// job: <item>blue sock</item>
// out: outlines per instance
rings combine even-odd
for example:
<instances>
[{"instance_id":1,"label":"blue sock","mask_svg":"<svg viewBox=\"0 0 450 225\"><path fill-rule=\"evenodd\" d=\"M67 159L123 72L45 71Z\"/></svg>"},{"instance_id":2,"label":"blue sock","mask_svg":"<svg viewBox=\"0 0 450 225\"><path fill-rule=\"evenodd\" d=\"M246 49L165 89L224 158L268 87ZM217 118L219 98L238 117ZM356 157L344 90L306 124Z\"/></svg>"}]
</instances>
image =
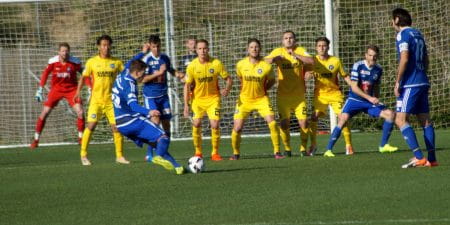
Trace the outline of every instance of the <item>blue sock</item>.
<instances>
[{"instance_id":1,"label":"blue sock","mask_svg":"<svg viewBox=\"0 0 450 225\"><path fill-rule=\"evenodd\" d=\"M168 152L163 156L162 156L163 158L171 162L174 167L180 167L180 164L177 163L175 159L171 156L169 152Z\"/></svg>"},{"instance_id":2,"label":"blue sock","mask_svg":"<svg viewBox=\"0 0 450 225\"><path fill-rule=\"evenodd\" d=\"M436 161L435 148L435 134L434 129L432 125L430 125L423 128L424 134L424 138L426 146L428 153L428 161L432 162Z\"/></svg>"},{"instance_id":3,"label":"blue sock","mask_svg":"<svg viewBox=\"0 0 450 225\"><path fill-rule=\"evenodd\" d=\"M393 122L391 121L384 121L383 126L383 132L380 147L382 147L387 144L393 128Z\"/></svg>"},{"instance_id":4,"label":"blue sock","mask_svg":"<svg viewBox=\"0 0 450 225\"><path fill-rule=\"evenodd\" d=\"M158 140L157 145L156 154L171 162L174 167L178 167L180 166L170 154L169 152L168 154L169 143L170 145L170 139L167 137L162 137Z\"/></svg>"},{"instance_id":5,"label":"blue sock","mask_svg":"<svg viewBox=\"0 0 450 225\"><path fill-rule=\"evenodd\" d=\"M147 155L147 162L152 162L153 157L153 153L154 147L153 147L150 145L148 145L147 152L146 157Z\"/></svg>"},{"instance_id":6,"label":"blue sock","mask_svg":"<svg viewBox=\"0 0 450 225\"><path fill-rule=\"evenodd\" d=\"M156 155L163 157L168 151L169 146L170 142L169 138L165 137L162 137L157 141L156 146Z\"/></svg>"},{"instance_id":7,"label":"blue sock","mask_svg":"<svg viewBox=\"0 0 450 225\"><path fill-rule=\"evenodd\" d=\"M423 158L423 154L419 147L416 136L413 129L408 125L410 124L406 124L401 128L400 129L404 138L414 155L417 159L421 159Z\"/></svg>"},{"instance_id":8,"label":"blue sock","mask_svg":"<svg viewBox=\"0 0 450 225\"><path fill-rule=\"evenodd\" d=\"M327 146L327 150L332 150L334 145L335 145L336 142L339 138L341 134L341 128L337 126L333 129L333 131L330 137L329 142Z\"/></svg>"}]
</instances>

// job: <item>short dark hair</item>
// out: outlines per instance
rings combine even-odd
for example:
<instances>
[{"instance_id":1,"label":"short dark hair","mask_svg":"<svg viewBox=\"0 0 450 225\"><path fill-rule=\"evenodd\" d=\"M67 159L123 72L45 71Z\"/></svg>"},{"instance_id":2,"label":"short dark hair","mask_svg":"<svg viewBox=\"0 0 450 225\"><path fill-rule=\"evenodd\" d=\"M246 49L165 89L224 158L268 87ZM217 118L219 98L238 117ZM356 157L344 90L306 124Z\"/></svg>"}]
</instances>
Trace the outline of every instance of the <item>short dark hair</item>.
<instances>
[{"instance_id":1,"label":"short dark hair","mask_svg":"<svg viewBox=\"0 0 450 225\"><path fill-rule=\"evenodd\" d=\"M315 40L316 46L318 42L322 41L327 43L327 45L330 45L330 40L326 37L319 37Z\"/></svg>"},{"instance_id":2,"label":"short dark hair","mask_svg":"<svg viewBox=\"0 0 450 225\"><path fill-rule=\"evenodd\" d=\"M293 36L295 41L297 41L297 38L295 32L294 32L291 30L287 30L283 32L283 35L287 33L291 33Z\"/></svg>"},{"instance_id":3,"label":"short dark hair","mask_svg":"<svg viewBox=\"0 0 450 225\"><path fill-rule=\"evenodd\" d=\"M190 40L192 40L196 41L197 39L197 37L195 36L188 36L186 40L186 42Z\"/></svg>"},{"instance_id":4,"label":"short dark hair","mask_svg":"<svg viewBox=\"0 0 450 225\"><path fill-rule=\"evenodd\" d=\"M395 22L396 18L398 18L398 21L396 25L403 27L406 26L411 26L412 24L412 18L409 12L406 10L402 8L397 8L392 11L392 18Z\"/></svg>"},{"instance_id":5,"label":"short dark hair","mask_svg":"<svg viewBox=\"0 0 450 225\"><path fill-rule=\"evenodd\" d=\"M261 48L261 44L259 40L255 38L249 38L247 44L248 45L253 42L257 43L260 48Z\"/></svg>"},{"instance_id":6,"label":"short dark hair","mask_svg":"<svg viewBox=\"0 0 450 225\"><path fill-rule=\"evenodd\" d=\"M369 45L368 44L366 51L366 53L369 49L374 51L378 54L376 55L379 55L380 51L379 47L375 45L371 45L373 44Z\"/></svg>"},{"instance_id":7,"label":"short dark hair","mask_svg":"<svg viewBox=\"0 0 450 225\"><path fill-rule=\"evenodd\" d=\"M200 43L205 43L208 48L209 46L209 42L207 40L203 39L200 39L196 41L196 46Z\"/></svg>"},{"instance_id":8,"label":"short dark hair","mask_svg":"<svg viewBox=\"0 0 450 225\"><path fill-rule=\"evenodd\" d=\"M70 52L70 45L66 42L62 42L58 44L58 50L62 49L60 48L62 47L66 47Z\"/></svg>"},{"instance_id":9,"label":"short dark hair","mask_svg":"<svg viewBox=\"0 0 450 225\"><path fill-rule=\"evenodd\" d=\"M159 44L161 43L161 39L160 39L159 35L150 35L148 39L148 42L151 43L155 44Z\"/></svg>"},{"instance_id":10,"label":"short dark hair","mask_svg":"<svg viewBox=\"0 0 450 225\"><path fill-rule=\"evenodd\" d=\"M147 68L147 64L140 60L133 60L130 64L130 73L132 73L136 71L141 71L146 69Z\"/></svg>"},{"instance_id":11,"label":"short dark hair","mask_svg":"<svg viewBox=\"0 0 450 225\"><path fill-rule=\"evenodd\" d=\"M96 44L99 45L100 45L101 41L104 40L106 40L110 43L108 44L112 44L113 43L112 38L108 35L105 34L101 35L101 36L97 38Z\"/></svg>"}]
</instances>

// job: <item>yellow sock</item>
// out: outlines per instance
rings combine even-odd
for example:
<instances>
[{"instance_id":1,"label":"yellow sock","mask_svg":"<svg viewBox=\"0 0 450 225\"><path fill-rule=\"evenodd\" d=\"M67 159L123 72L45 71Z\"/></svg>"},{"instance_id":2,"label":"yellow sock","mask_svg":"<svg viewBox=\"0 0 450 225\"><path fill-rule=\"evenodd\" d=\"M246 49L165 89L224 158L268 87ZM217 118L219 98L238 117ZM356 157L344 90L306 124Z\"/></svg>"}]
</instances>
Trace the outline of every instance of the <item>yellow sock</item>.
<instances>
[{"instance_id":1,"label":"yellow sock","mask_svg":"<svg viewBox=\"0 0 450 225\"><path fill-rule=\"evenodd\" d=\"M82 157L86 157L87 155L87 148L91 138L92 132L90 129L86 128L85 129L83 133L81 146L80 155Z\"/></svg>"},{"instance_id":2,"label":"yellow sock","mask_svg":"<svg viewBox=\"0 0 450 225\"><path fill-rule=\"evenodd\" d=\"M220 139L220 129L211 129L211 137L212 151L211 155L218 154L218 151Z\"/></svg>"},{"instance_id":3,"label":"yellow sock","mask_svg":"<svg viewBox=\"0 0 450 225\"><path fill-rule=\"evenodd\" d=\"M304 152L305 151L306 151L308 139L308 134L309 128L300 128L300 137L301 141L300 146L300 151Z\"/></svg>"},{"instance_id":4,"label":"yellow sock","mask_svg":"<svg viewBox=\"0 0 450 225\"><path fill-rule=\"evenodd\" d=\"M240 150L241 136L241 132L236 132L233 128L232 132L231 137L232 144L233 154L236 155L240 154Z\"/></svg>"},{"instance_id":5,"label":"yellow sock","mask_svg":"<svg viewBox=\"0 0 450 225\"><path fill-rule=\"evenodd\" d=\"M279 141L279 135L280 135L278 126L276 122L277 121L273 121L268 124L270 132L270 134L273 146L274 153L280 152Z\"/></svg>"},{"instance_id":6,"label":"yellow sock","mask_svg":"<svg viewBox=\"0 0 450 225\"><path fill-rule=\"evenodd\" d=\"M280 129L280 135L286 152L287 151L291 151L290 140L290 132L289 128L285 130L285 129L280 128L279 131Z\"/></svg>"},{"instance_id":7,"label":"yellow sock","mask_svg":"<svg viewBox=\"0 0 450 225\"><path fill-rule=\"evenodd\" d=\"M351 134L350 130L348 126L344 126L342 130L342 131L346 145L346 146L350 146L352 145Z\"/></svg>"},{"instance_id":8,"label":"yellow sock","mask_svg":"<svg viewBox=\"0 0 450 225\"><path fill-rule=\"evenodd\" d=\"M311 141L311 145L313 146L317 146L317 123L318 125L317 121L311 121L309 127L309 136Z\"/></svg>"},{"instance_id":9,"label":"yellow sock","mask_svg":"<svg viewBox=\"0 0 450 225\"><path fill-rule=\"evenodd\" d=\"M116 158L124 157L123 156L123 136L118 132L113 132L113 136L115 148Z\"/></svg>"},{"instance_id":10,"label":"yellow sock","mask_svg":"<svg viewBox=\"0 0 450 225\"><path fill-rule=\"evenodd\" d=\"M198 154L202 154L202 136L201 132L202 128L201 127L197 127L193 126L192 133L193 143L196 155Z\"/></svg>"}]
</instances>

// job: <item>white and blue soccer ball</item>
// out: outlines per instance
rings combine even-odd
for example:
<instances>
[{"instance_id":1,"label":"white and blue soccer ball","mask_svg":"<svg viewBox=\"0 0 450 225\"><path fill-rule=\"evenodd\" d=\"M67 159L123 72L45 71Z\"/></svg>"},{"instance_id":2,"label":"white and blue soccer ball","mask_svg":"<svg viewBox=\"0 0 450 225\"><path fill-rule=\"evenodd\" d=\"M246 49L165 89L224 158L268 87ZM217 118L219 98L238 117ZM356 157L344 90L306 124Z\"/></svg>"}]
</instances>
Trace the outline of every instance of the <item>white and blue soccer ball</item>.
<instances>
[{"instance_id":1,"label":"white and blue soccer ball","mask_svg":"<svg viewBox=\"0 0 450 225\"><path fill-rule=\"evenodd\" d=\"M199 173L203 171L204 169L204 162L202 158L197 156L192 156L188 161L188 168L191 173Z\"/></svg>"}]
</instances>

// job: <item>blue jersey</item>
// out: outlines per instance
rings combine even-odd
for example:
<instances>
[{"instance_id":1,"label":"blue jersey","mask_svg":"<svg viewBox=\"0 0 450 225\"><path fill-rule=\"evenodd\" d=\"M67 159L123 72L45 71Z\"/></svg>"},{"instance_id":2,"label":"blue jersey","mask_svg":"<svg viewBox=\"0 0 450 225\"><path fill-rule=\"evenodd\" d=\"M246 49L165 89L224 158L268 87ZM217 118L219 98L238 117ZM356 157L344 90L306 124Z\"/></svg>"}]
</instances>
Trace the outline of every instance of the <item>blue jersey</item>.
<instances>
[{"instance_id":1,"label":"blue jersey","mask_svg":"<svg viewBox=\"0 0 450 225\"><path fill-rule=\"evenodd\" d=\"M149 110L139 105L138 100L138 92L137 83L135 79L130 75L126 68L116 79L113 86L112 93L112 99L114 107L114 111L116 122L117 127L125 126L131 123L139 118L143 116L147 118L149 114Z\"/></svg>"},{"instance_id":2,"label":"blue jersey","mask_svg":"<svg viewBox=\"0 0 450 225\"><path fill-rule=\"evenodd\" d=\"M424 39L422 35L418 30L413 28L408 27L398 32L396 40L396 46L399 60L401 51L408 51L409 55L407 66L402 78L400 82L400 87L405 88L421 86L428 86L429 82L425 70L426 69L425 60L427 56L427 50Z\"/></svg>"},{"instance_id":3,"label":"blue jersey","mask_svg":"<svg viewBox=\"0 0 450 225\"><path fill-rule=\"evenodd\" d=\"M366 65L365 60L362 60L355 63L352 68L351 73L351 81L358 81L358 86L362 91L371 96L374 96L374 85L379 85L381 80L382 73L382 69L379 64L373 65L375 66L370 67ZM350 87L349 97L355 100L362 101L367 101L366 99L360 96L353 92Z\"/></svg>"}]
</instances>

